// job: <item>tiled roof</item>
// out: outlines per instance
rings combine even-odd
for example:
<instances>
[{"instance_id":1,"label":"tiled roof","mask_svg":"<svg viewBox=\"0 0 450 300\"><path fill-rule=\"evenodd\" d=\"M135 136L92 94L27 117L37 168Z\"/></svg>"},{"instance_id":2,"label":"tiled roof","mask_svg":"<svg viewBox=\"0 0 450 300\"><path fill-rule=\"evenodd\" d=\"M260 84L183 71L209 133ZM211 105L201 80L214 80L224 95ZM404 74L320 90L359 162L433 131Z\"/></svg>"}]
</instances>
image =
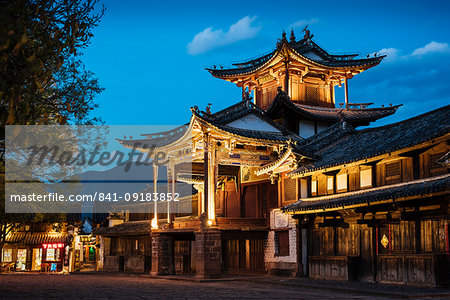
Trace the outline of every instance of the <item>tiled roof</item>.
<instances>
[{"instance_id":1,"label":"tiled roof","mask_svg":"<svg viewBox=\"0 0 450 300\"><path fill-rule=\"evenodd\" d=\"M341 113L345 121L351 122L371 120L372 121L382 118L395 113L400 105L390 107L374 108L360 108L356 109L348 108L330 108L304 105L296 103L293 103L296 108L299 112L317 119L333 121L339 121L341 118Z\"/></svg>"},{"instance_id":2,"label":"tiled roof","mask_svg":"<svg viewBox=\"0 0 450 300\"><path fill-rule=\"evenodd\" d=\"M297 142L301 142L303 139L296 134L285 129L275 122L266 116L263 110L248 100L243 100L218 112L210 114L202 112L197 109L193 109L193 114L199 119L218 129L226 132L232 135L251 139L269 141L285 143L291 140ZM127 147L132 147L137 143L144 145L160 147L172 143L181 137L186 132L181 128L187 128L188 124L180 128L178 133L169 136L163 133L159 134L155 134L156 138L141 139L135 140L117 140L123 145ZM238 128L227 125L231 122L250 114L255 115L271 126L280 132L274 132ZM152 135L148 135L147 136L152 137Z\"/></svg>"},{"instance_id":3,"label":"tiled roof","mask_svg":"<svg viewBox=\"0 0 450 300\"><path fill-rule=\"evenodd\" d=\"M36 245L46 243L69 243L70 241L69 234L65 233L41 232L43 233L19 232L9 233L6 238L6 243L18 243L23 244Z\"/></svg>"},{"instance_id":4,"label":"tiled roof","mask_svg":"<svg viewBox=\"0 0 450 300\"><path fill-rule=\"evenodd\" d=\"M450 194L450 174L439 176L391 185L373 188L351 192L320 197L302 199L292 204L286 206L281 209L285 212L302 212L330 209L341 209L349 206L373 204L383 201L409 197L445 191Z\"/></svg>"},{"instance_id":5,"label":"tiled roof","mask_svg":"<svg viewBox=\"0 0 450 300\"><path fill-rule=\"evenodd\" d=\"M329 144L325 147L314 153L321 158L292 172L291 175L299 174L348 163L377 156L417 145L449 133L450 125L450 105L403 121L380 127L370 128L358 131L349 132L341 138ZM299 148L304 151L311 151L311 146L306 145ZM308 143L307 139L303 143ZM334 134L331 130L330 134Z\"/></svg>"},{"instance_id":6,"label":"tiled roof","mask_svg":"<svg viewBox=\"0 0 450 300\"><path fill-rule=\"evenodd\" d=\"M150 148L155 147L160 147L174 142L180 138L185 134L188 125L182 125L172 130L159 133L151 134L141 134L147 138L141 139L126 140L122 139L116 139L119 143L126 147L130 147L131 148L136 145L136 147L141 147L145 145Z\"/></svg>"},{"instance_id":7,"label":"tiled roof","mask_svg":"<svg viewBox=\"0 0 450 300\"><path fill-rule=\"evenodd\" d=\"M287 42L287 40L282 40L283 43L301 57L320 65L331 68L340 68L359 67L379 64L384 57L382 56L368 58L352 59L358 54L344 55L334 55L330 54L325 50L314 42L310 40L303 39L296 42ZM276 49L267 54L261 56L257 58L246 61L242 63L234 64L237 68L222 69L206 68L210 73L215 76L223 77L239 75L251 73L264 65L272 59L277 56L279 51L282 47L279 45ZM313 59L303 55L311 51L313 52L322 59Z\"/></svg>"},{"instance_id":8,"label":"tiled roof","mask_svg":"<svg viewBox=\"0 0 450 300\"><path fill-rule=\"evenodd\" d=\"M119 235L137 235L150 234L151 230L151 220L146 220L144 221L139 221L125 222L121 224L110 227L102 227L94 231L94 235L110 236Z\"/></svg>"},{"instance_id":9,"label":"tiled roof","mask_svg":"<svg viewBox=\"0 0 450 300\"><path fill-rule=\"evenodd\" d=\"M270 107L266 110L266 114L270 116L275 116L282 107L286 107L289 111L310 119L327 122L337 122L341 120L344 120L349 123L356 126L365 124L366 125L371 122L390 115L394 114L401 105L377 108L360 108L356 109L352 108L331 108L315 106L305 105L292 102L285 92L281 91L276 96Z\"/></svg>"},{"instance_id":10,"label":"tiled roof","mask_svg":"<svg viewBox=\"0 0 450 300\"><path fill-rule=\"evenodd\" d=\"M303 140L300 136L283 128L278 124L266 117L263 111L255 105L249 101L244 100L223 110L211 115L205 114L200 115L200 112L193 111L197 118L221 130L237 136L253 139L271 141L284 143L290 140L300 142ZM244 129L233 127L225 124L237 119L250 114L255 114L273 127L279 130L279 132L273 132Z\"/></svg>"},{"instance_id":11,"label":"tiled roof","mask_svg":"<svg viewBox=\"0 0 450 300\"><path fill-rule=\"evenodd\" d=\"M354 133L356 130L349 124L345 122L339 122L335 124L312 136L306 139L299 144L298 147L299 148L310 153L315 153L329 145L339 140L347 135Z\"/></svg>"},{"instance_id":12,"label":"tiled roof","mask_svg":"<svg viewBox=\"0 0 450 300\"><path fill-rule=\"evenodd\" d=\"M211 116L205 115L208 120L212 120L218 124L226 124L238 119L251 113L254 113L260 116L264 114L263 110L250 101L243 100L245 101L240 101L235 104L228 107L224 109L210 115Z\"/></svg>"}]
</instances>

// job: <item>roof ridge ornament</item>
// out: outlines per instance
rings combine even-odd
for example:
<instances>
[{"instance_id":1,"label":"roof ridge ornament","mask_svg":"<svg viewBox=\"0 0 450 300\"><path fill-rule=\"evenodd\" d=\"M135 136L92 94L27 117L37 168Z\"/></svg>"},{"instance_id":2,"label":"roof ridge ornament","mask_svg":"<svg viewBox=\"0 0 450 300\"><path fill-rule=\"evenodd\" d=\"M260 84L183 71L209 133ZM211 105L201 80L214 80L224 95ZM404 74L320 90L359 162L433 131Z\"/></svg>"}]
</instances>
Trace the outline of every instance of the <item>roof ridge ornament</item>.
<instances>
[{"instance_id":1,"label":"roof ridge ornament","mask_svg":"<svg viewBox=\"0 0 450 300\"><path fill-rule=\"evenodd\" d=\"M282 88L283 87L279 86L277 88L277 94L284 95L288 97L289 98L287 94Z\"/></svg>"},{"instance_id":2,"label":"roof ridge ornament","mask_svg":"<svg viewBox=\"0 0 450 300\"><path fill-rule=\"evenodd\" d=\"M250 96L250 92L249 91L245 91L244 93L244 97L243 101L245 101L250 107L251 100L254 98Z\"/></svg>"},{"instance_id":3,"label":"roof ridge ornament","mask_svg":"<svg viewBox=\"0 0 450 300\"><path fill-rule=\"evenodd\" d=\"M280 39L278 39L276 46L277 49L279 49L283 43L284 42L286 41L287 43L286 34L286 33L283 29L282 34L282 38Z\"/></svg>"},{"instance_id":4,"label":"roof ridge ornament","mask_svg":"<svg viewBox=\"0 0 450 300\"><path fill-rule=\"evenodd\" d=\"M307 42L311 42L311 40L314 36L314 34L311 34L309 29L308 28L309 25L307 25L301 30L304 32L305 32L303 39Z\"/></svg>"},{"instance_id":5,"label":"roof ridge ornament","mask_svg":"<svg viewBox=\"0 0 450 300\"><path fill-rule=\"evenodd\" d=\"M208 103L205 110L205 113L209 115L211 114L211 107L212 103Z\"/></svg>"},{"instance_id":6,"label":"roof ridge ornament","mask_svg":"<svg viewBox=\"0 0 450 300\"><path fill-rule=\"evenodd\" d=\"M295 30L291 29L290 41L291 43L295 43L296 39L295 36L294 31Z\"/></svg>"}]
</instances>

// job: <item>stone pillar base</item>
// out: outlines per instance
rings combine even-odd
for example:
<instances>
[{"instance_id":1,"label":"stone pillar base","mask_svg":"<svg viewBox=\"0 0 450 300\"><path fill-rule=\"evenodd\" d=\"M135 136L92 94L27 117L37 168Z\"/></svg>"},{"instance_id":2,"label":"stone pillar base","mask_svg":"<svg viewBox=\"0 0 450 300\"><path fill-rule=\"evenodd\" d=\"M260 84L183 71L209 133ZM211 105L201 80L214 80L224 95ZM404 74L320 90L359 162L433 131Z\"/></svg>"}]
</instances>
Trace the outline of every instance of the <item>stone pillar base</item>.
<instances>
[{"instance_id":1,"label":"stone pillar base","mask_svg":"<svg viewBox=\"0 0 450 300\"><path fill-rule=\"evenodd\" d=\"M222 262L222 255L221 234L219 230L211 229L205 229L195 233L196 269L196 278L205 279L213 278L217 278L221 276Z\"/></svg>"}]
</instances>

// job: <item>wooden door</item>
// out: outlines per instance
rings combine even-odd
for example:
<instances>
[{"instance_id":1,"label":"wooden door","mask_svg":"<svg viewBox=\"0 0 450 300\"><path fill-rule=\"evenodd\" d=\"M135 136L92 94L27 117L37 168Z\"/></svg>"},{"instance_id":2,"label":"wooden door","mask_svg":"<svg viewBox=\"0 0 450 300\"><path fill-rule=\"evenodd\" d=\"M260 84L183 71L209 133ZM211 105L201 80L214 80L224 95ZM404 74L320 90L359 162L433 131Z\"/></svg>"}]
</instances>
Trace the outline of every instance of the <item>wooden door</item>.
<instances>
[{"instance_id":1,"label":"wooden door","mask_svg":"<svg viewBox=\"0 0 450 300\"><path fill-rule=\"evenodd\" d=\"M360 263L359 272L360 276L359 277L361 281L372 281L373 277L372 264L373 264L372 249L372 243L371 228L360 228Z\"/></svg>"},{"instance_id":2,"label":"wooden door","mask_svg":"<svg viewBox=\"0 0 450 300\"><path fill-rule=\"evenodd\" d=\"M229 270L238 269L239 267L239 240L224 240L223 243L223 254L224 268L225 270Z\"/></svg>"},{"instance_id":3,"label":"wooden door","mask_svg":"<svg viewBox=\"0 0 450 300\"><path fill-rule=\"evenodd\" d=\"M243 189L243 198L242 196L244 212L244 217L249 218L257 218L258 216L257 212L258 212L258 201L257 185L251 185L247 186L244 186Z\"/></svg>"},{"instance_id":4,"label":"wooden door","mask_svg":"<svg viewBox=\"0 0 450 300\"><path fill-rule=\"evenodd\" d=\"M249 269L252 271L259 272L264 270L264 251L263 240L257 239L253 239L255 240L249 240L250 246L250 264Z\"/></svg>"},{"instance_id":5,"label":"wooden door","mask_svg":"<svg viewBox=\"0 0 450 300\"><path fill-rule=\"evenodd\" d=\"M182 274L191 273L191 241L187 240L178 240L174 241L174 252L175 268L175 272L178 274Z\"/></svg>"},{"instance_id":6,"label":"wooden door","mask_svg":"<svg viewBox=\"0 0 450 300\"><path fill-rule=\"evenodd\" d=\"M224 194L225 200L225 211L226 209L225 216L228 217L241 217L240 208L239 202L240 198L239 194L236 189L236 185L235 182L226 182L225 185L225 196Z\"/></svg>"}]
</instances>

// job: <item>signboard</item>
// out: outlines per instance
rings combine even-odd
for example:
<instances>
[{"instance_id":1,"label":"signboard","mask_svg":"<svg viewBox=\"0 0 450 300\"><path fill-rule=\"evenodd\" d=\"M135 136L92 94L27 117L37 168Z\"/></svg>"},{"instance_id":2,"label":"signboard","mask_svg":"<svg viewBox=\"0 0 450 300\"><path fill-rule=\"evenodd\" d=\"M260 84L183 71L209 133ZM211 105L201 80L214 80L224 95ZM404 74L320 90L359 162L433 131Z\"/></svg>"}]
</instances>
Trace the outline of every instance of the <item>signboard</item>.
<instances>
[{"instance_id":1,"label":"signboard","mask_svg":"<svg viewBox=\"0 0 450 300\"><path fill-rule=\"evenodd\" d=\"M277 210L275 211L274 212L274 228L285 228L289 226L289 215L282 213L282 211L281 210Z\"/></svg>"},{"instance_id":2,"label":"signboard","mask_svg":"<svg viewBox=\"0 0 450 300\"><path fill-rule=\"evenodd\" d=\"M80 236L80 242L85 243L89 243L91 241L91 237L89 236Z\"/></svg>"},{"instance_id":3,"label":"signboard","mask_svg":"<svg viewBox=\"0 0 450 300\"><path fill-rule=\"evenodd\" d=\"M255 173L258 168L257 167L243 166L241 168L241 181L242 183L258 181L267 180L271 179L269 178L271 177L267 174L266 174L259 176Z\"/></svg>"},{"instance_id":4,"label":"signboard","mask_svg":"<svg viewBox=\"0 0 450 300\"><path fill-rule=\"evenodd\" d=\"M42 245L43 249L52 249L63 248L64 244L62 243L54 243L50 244L44 244Z\"/></svg>"},{"instance_id":5,"label":"signboard","mask_svg":"<svg viewBox=\"0 0 450 300\"><path fill-rule=\"evenodd\" d=\"M74 255L74 267L75 271L79 272L80 270L80 250L75 250Z\"/></svg>"},{"instance_id":6,"label":"signboard","mask_svg":"<svg viewBox=\"0 0 450 300\"><path fill-rule=\"evenodd\" d=\"M17 255L17 259L18 261L23 263L26 262L27 250L25 249L18 249Z\"/></svg>"},{"instance_id":7,"label":"signboard","mask_svg":"<svg viewBox=\"0 0 450 300\"><path fill-rule=\"evenodd\" d=\"M64 262L64 266L69 266L69 246L66 246L65 249Z\"/></svg>"}]
</instances>

